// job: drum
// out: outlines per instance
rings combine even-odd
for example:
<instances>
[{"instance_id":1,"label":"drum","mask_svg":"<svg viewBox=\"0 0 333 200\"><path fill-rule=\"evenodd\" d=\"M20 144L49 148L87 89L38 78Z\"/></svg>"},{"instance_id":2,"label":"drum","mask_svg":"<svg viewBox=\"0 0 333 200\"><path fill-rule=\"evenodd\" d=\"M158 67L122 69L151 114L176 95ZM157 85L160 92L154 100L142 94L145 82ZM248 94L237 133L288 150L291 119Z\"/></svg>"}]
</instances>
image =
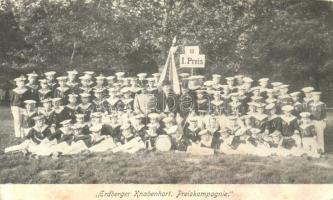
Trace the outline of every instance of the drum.
<instances>
[{"instance_id":1,"label":"drum","mask_svg":"<svg viewBox=\"0 0 333 200\"><path fill-rule=\"evenodd\" d=\"M162 151L170 151L172 147L172 142L169 136L167 135L161 135L156 138L156 140L155 145L157 150Z\"/></svg>"}]
</instances>

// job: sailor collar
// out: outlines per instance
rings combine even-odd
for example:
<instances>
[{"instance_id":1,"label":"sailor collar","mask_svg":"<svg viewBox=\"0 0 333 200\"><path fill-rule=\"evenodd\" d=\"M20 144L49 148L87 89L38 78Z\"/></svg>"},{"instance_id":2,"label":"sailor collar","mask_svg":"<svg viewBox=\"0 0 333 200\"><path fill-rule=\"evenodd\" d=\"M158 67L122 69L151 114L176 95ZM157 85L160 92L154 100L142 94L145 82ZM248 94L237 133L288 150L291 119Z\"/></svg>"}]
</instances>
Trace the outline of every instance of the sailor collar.
<instances>
[{"instance_id":1,"label":"sailor collar","mask_svg":"<svg viewBox=\"0 0 333 200\"><path fill-rule=\"evenodd\" d=\"M88 109L91 105L90 101L89 103L85 104L82 104L82 103L78 106L83 109Z\"/></svg>"},{"instance_id":2,"label":"sailor collar","mask_svg":"<svg viewBox=\"0 0 333 200\"><path fill-rule=\"evenodd\" d=\"M54 111L54 109L50 108L52 109L48 110L43 109L42 112L45 116L50 116Z\"/></svg>"},{"instance_id":3,"label":"sailor collar","mask_svg":"<svg viewBox=\"0 0 333 200\"><path fill-rule=\"evenodd\" d=\"M120 126L120 124L116 123L117 124L111 123L110 122L110 126L113 128L116 128Z\"/></svg>"},{"instance_id":4,"label":"sailor collar","mask_svg":"<svg viewBox=\"0 0 333 200\"><path fill-rule=\"evenodd\" d=\"M120 102L120 99L116 97L117 98L111 98L113 99L108 98L107 101L108 102L112 105L115 105L119 100Z\"/></svg>"},{"instance_id":5,"label":"sailor collar","mask_svg":"<svg viewBox=\"0 0 333 200\"><path fill-rule=\"evenodd\" d=\"M256 119L261 121L267 118L268 116L266 114L262 114L256 113L254 116Z\"/></svg>"},{"instance_id":6,"label":"sailor collar","mask_svg":"<svg viewBox=\"0 0 333 200\"><path fill-rule=\"evenodd\" d=\"M147 132L149 136L154 137L158 135L156 132L157 131L155 131L148 129Z\"/></svg>"},{"instance_id":7,"label":"sailor collar","mask_svg":"<svg viewBox=\"0 0 333 200\"><path fill-rule=\"evenodd\" d=\"M87 91L88 91L88 92L92 90L92 88L85 86L80 87L81 90Z\"/></svg>"},{"instance_id":8,"label":"sailor collar","mask_svg":"<svg viewBox=\"0 0 333 200\"><path fill-rule=\"evenodd\" d=\"M143 124L139 124L139 126L135 126L134 128L137 132L138 131L142 130L145 126Z\"/></svg>"},{"instance_id":9,"label":"sailor collar","mask_svg":"<svg viewBox=\"0 0 333 200\"><path fill-rule=\"evenodd\" d=\"M188 126L188 129L193 132L197 131L199 128L198 126L194 127L193 128L190 124L190 126Z\"/></svg>"},{"instance_id":10,"label":"sailor collar","mask_svg":"<svg viewBox=\"0 0 333 200\"><path fill-rule=\"evenodd\" d=\"M217 128L211 128L213 129L208 128L207 130L212 134L219 131L219 129Z\"/></svg>"},{"instance_id":11,"label":"sailor collar","mask_svg":"<svg viewBox=\"0 0 333 200\"><path fill-rule=\"evenodd\" d=\"M25 87L21 89L17 88L13 89L14 92L18 94L22 94L28 91L29 90Z\"/></svg>"},{"instance_id":12,"label":"sailor collar","mask_svg":"<svg viewBox=\"0 0 333 200\"><path fill-rule=\"evenodd\" d=\"M283 116L282 114L281 119L289 124L294 120L297 119L295 116L292 116L288 117L284 115Z\"/></svg>"},{"instance_id":13,"label":"sailor collar","mask_svg":"<svg viewBox=\"0 0 333 200\"><path fill-rule=\"evenodd\" d=\"M62 112L64 110L64 106L60 106L58 109L54 109L55 112L58 113Z\"/></svg>"},{"instance_id":14,"label":"sailor collar","mask_svg":"<svg viewBox=\"0 0 333 200\"><path fill-rule=\"evenodd\" d=\"M133 102L133 98L129 98L127 99L123 99L123 101L125 104L129 104L129 103Z\"/></svg>"},{"instance_id":15,"label":"sailor collar","mask_svg":"<svg viewBox=\"0 0 333 200\"><path fill-rule=\"evenodd\" d=\"M270 115L268 118L268 120L273 120L279 117L279 115L275 114L274 115Z\"/></svg>"},{"instance_id":16,"label":"sailor collar","mask_svg":"<svg viewBox=\"0 0 333 200\"><path fill-rule=\"evenodd\" d=\"M202 104L207 102L207 99L199 99L201 100L197 100L198 105L199 104Z\"/></svg>"},{"instance_id":17,"label":"sailor collar","mask_svg":"<svg viewBox=\"0 0 333 200\"><path fill-rule=\"evenodd\" d=\"M238 107L242 104L240 102L236 102L235 104L235 102L231 102L230 105L233 107Z\"/></svg>"},{"instance_id":18,"label":"sailor collar","mask_svg":"<svg viewBox=\"0 0 333 200\"><path fill-rule=\"evenodd\" d=\"M34 116L32 115L39 113L37 111L33 111L33 112L26 111L26 115L29 117Z\"/></svg>"},{"instance_id":19,"label":"sailor collar","mask_svg":"<svg viewBox=\"0 0 333 200\"><path fill-rule=\"evenodd\" d=\"M304 96L303 101L307 103L313 100L312 99L312 98L305 97Z\"/></svg>"},{"instance_id":20,"label":"sailor collar","mask_svg":"<svg viewBox=\"0 0 333 200\"><path fill-rule=\"evenodd\" d=\"M61 128L60 129L64 136L65 135L72 135L73 133L74 132L70 129L69 128L66 132L65 129L63 127Z\"/></svg>"},{"instance_id":21,"label":"sailor collar","mask_svg":"<svg viewBox=\"0 0 333 200\"><path fill-rule=\"evenodd\" d=\"M284 94L286 95L280 95L279 98L280 99L292 98L291 97L289 94Z\"/></svg>"},{"instance_id":22,"label":"sailor collar","mask_svg":"<svg viewBox=\"0 0 333 200\"><path fill-rule=\"evenodd\" d=\"M52 91L49 89L41 89L37 91L42 94L45 94Z\"/></svg>"},{"instance_id":23,"label":"sailor collar","mask_svg":"<svg viewBox=\"0 0 333 200\"><path fill-rule=\"evenodd\" d=\"M65 86L66 87L57 87L56 89L61 92L65 92L69 90L69 88Z\"/></svg>"},{"instance_id":24,"label":"sailor collar","mask_svg":"<svg viewBox=\"0 0 333 200\"><path fill-rule=\"evenodd\" d=\"M33 89L38 89L38 85L34 84L29 84L29 83L25 85L28 87L29 87Z\"/></svg>"},{"instance_id":25,"label":"sailor collar","mask_svg":"<svg viewBox=\"0 0 333 200\"><path fill-rule=\"evenodd\" d=\"M33 128L34 130L40 133L44 131L48 128L48 125L43 125L40 129L35 125Z\"/></svg>"},{"instance_id":26,"label":"sailor collar","mask_svg":"<svg viewBox=\"0 0 333 200\"><path fill-rule=\"evenodd\" d=\"M219 101L214 100L210 102L213 103L211 104L218 106L223 104L223 100L219 100Z\"/></svg>"},{"instance_id":27,"label":"sailor collar","mask_svg":"<svg viewBox=\"0 0 333 200\"><path fill-rule=\"evenodd\" d=\"M73 106L69 104L65 106L73 110L77 110L78 109L78 105L75 105Z\"/></svg>"},{"instance_id":28,"label":"sailor collar","mask_svg":"<svg viewBox=\"0 0 333 200\"><path fill-rule=\"evenodd\" d=\"M94 99L93 102L97 104L100 104L104 102L106 100L102 99Z\"/></svg>"}]
</instances>

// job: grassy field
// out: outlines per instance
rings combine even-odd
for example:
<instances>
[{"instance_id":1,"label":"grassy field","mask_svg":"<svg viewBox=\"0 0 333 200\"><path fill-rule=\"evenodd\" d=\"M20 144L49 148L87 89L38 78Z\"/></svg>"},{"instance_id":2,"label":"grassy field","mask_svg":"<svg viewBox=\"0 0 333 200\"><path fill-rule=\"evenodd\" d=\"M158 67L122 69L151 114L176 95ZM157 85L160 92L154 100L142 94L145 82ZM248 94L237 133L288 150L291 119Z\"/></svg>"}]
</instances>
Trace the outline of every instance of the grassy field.
<instances>
[{"instance_id":1,"label":"grassy field","mask_svg":"<svg viewBox=\"0 0 333 200\"><path fill-rule=\"evenodd\" d=\"M0 183L333 183L333 146L330 141L333 141L332 127L328 128L326 140L329 153L322 158L316 159L305 157L267 157L263 158L255 156L219 155L201 157L197 156L193 156L183 153L171 153L150 152L142 151L135 155L125 154L114 154L108 153L79 155L74 157L62 157L56 160L51 158L31 159L20 154L12 155L4 155L3 151L5 147L19 142L13 138L13 129L12 120L9 108L2 106L0 109ZM329 112L329 124L332 124L333 113Z\"/></svg>"}]
</instances>

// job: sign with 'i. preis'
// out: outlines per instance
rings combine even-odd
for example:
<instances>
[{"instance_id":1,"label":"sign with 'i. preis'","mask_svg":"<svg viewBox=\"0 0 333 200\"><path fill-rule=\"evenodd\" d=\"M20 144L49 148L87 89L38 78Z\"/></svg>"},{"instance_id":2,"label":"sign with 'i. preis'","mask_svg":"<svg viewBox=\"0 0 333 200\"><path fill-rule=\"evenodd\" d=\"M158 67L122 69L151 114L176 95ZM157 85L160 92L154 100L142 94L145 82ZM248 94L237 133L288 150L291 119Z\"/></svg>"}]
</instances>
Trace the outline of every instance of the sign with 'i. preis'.
<instances>
[{"instance_id":1,"label":"sign with 'i. preis'","mask_svg":"<svg viewBox=\"0 0 333 200\"><path fill-rule=\"evenodd\" d=\"M181 54L180 57L180 67L185 68L204 68L205 66L205 55L203 54L199 54L199 46L185 46L185 54Z\"/></svg>"}]
</instances>

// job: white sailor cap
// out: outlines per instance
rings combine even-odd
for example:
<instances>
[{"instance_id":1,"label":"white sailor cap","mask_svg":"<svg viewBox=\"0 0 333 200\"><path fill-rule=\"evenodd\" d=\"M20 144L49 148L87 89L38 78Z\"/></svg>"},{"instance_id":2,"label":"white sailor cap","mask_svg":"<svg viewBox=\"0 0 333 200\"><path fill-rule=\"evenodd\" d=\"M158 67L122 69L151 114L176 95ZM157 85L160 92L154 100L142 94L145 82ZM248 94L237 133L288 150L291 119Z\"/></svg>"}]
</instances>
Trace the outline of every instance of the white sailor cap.
<instances>
[{"instance_id":1,"label":"white sailor cap","mask_svg":"<svg viewBox=\"0 0 333 200\"><path fill-rule=\"evenodd\" d=\"M293 106L289 105L286 105L282 107L282 110L285 111L289 112L293 110L294 109Z\"/></svg>"},{"instance_id":2,"label":"white sailor cap","mask_svg":"<svg viewBox=\"0 0 333 200\"><path fill-rule=\"evenodd\" d=\"M289 85L285 84L283 84L279 86L278 85L279 89L281 89L289 88Z\"/></svg>"},{"instance_id":3,"label":"white sailor cap","mask_svg":"<svg viewBox=\"0 0 333 200\"><path fill-rule=\"evenodd\" d=\"M258 108L264 108L266 104L264 103L257 103L256 106Z\"/></svg>"},{"instance_id":4,"label":"white sailor cap","mask_svg":"<svg viewBox=\"0 0 333 200\"><path fill-rule=\"evenodd\" d=\"M243 79L245 77L242 75L235 75L234 78L239 79Z\"/></svg>"},{"instance_id":5,"label":"white sailor cap","mask_svg":"<svg viewBox=\"0 0 333 200\"><path fill-rule=\"evenodd\" d=\"M216 96L221 96L222 95L220 91L215 91L213 95Z\"/></svg>"},{"instance_id":6,"label":"white sailor cap","mask_svg":"<svg viewBox=\"0 0 333 200\"><path fill-rule=\"evenodd\" d=\"M301 112L300 115L302 118L309 118L311 115L311 113L307 112Z\"/></svg>"},{"instance_id":7,"label":"white sailor cap","mask_svg":"<svg viewBox=\"0 0 333 200\"><path fill-rule=\"evenodd\" d=\"M83 72L86 76L87 75L91 76L95 74L95 72L91 71L85 71Z\"/></svg>"},{"instance_id":8,"label":"white sailor cap","mask_svg":"<svg viewBox=\"0 0 333 200\"><path fill-rule=\"evenodd\" d=\"M253 88L252 86L251 91L259 91L260 89L260 87L256 86L254 87Z\"/></svg>"},{"instance_id":9,"label":"white sailor cap","mask_svg":"<svg viewBox=\"0 0 333 200\"><path fill-rule=\"evenodd\" d=\"M47 84L47 80L45 79L41 79L39 80L40 84Z\"/></svg>"},{"instance_id":10,"label":"white sailor cap","mask_svg":"<svg viewBox=\"0 0 333 200\"><path fill-rule=\"evenodd\" d=\"M148 73L139 73L136 75L140 78L146 78L147 74Z\"/></svg>"},{"instance_id":11,"label":"white sailor cap","mask_svg":"<svg viewBox=\"0 0 333 200\"><path fill-rule=\"evenodd\" d=\"M290 93L290 96L295 97L297 97L301 94L299 93L301 92L298 91Z\"/></svg>"},{"instance_id":12,"label":"white sailor cap","mask_svg":"<svg viewBox=\"0 0 333 200\"><path fill-rule=\"evenodd\" d=\"M58 98L54 98L53 97L52 102L58 102L62 100L62 98L56 97Z\"/></svg>"},{"instance_id":13,"label":"white sailor cap","mask_svg":"<svg viewBox=\"0 0 333 200\"><path fill-rule=\"evenodd\" d=\"M65 76L60 76L56 78L58 81L62 81L63 82L67 80L67 77Z\"/></svg>"},{"instance_id":14,"label":"white sailor cap","mask_svg":"<svg viewBox=\"0 0 333 200\"><path fill-rule=\"evenodd\" d=\"M15 82L23 82L27 79L22 75L21 76L14 79Z\"/></svg>"},{"instance_id":15,"label":"white sailor cap","mask_svg":"<svg viewBox=\"0 0 333 200\"><path fill-rule=\"evenodd\" d=\"M72 127L73 130L79 130L84 128L84 125L82 124L74 124Z\"/></svg>"},{"instance_id":16,"label":"white sailor cap","mask_svg":"<svg viewBox=\"0 0 333 200\"><path fill-rule=\"evenodd\" d=\"M152 76L155 77L155 78L160 76L160 73L153 73Z\"/></svg>"},{"instance_id":17,"label":"white sailor cap","mask_svg":"<svg viewBox=\"0 0 333 200\"><path fill-rule=\"evenodd\" d=\"M71 119L67 119L61 122L59 123L64 126L65 125L67 125L71 123Z\"/></svg>"},{"instance_id":18,"label":"white sailor cap","mask_svg":"<svg viewBox=\"0 0 333 200\"><path fill-rule=\"evenodd\" d=\"M104 77L101 73L99 76L95 77L95 79L100 80L105 80L105 75Z\"/></svg>"},{"instance_id":19,"label":"white sailor cap","mask_svg":"<svg viewBox=\"0 0 333 200\"><path fill-rule=\"evenodd\" d=\"M68 97L70 99L75 99L79 96L76 94L69 94Z\"/></svg>"},{"instance_id":20,"label":"white sailor cap","mask_svg":"<svg viewBox=\"0 0 333 200\"><path fill-rule=\"evenodd\" d=\"M273 89L266 89L266 92L269 93L273 93L274 92Z\"/></svg>"},{"instance_id":21,"label":"white sailor cap","mask_svg":"<svg viewBox=\"0 0 333 200\"><path fill-rule=\"evenodd\" d=\"M244 77L246 78L243 78L243 81L246 83L252 83L253 81L254 80L248 77Z\"/></svg>"},{"instance_id":22,"label":"white sailor cap","mask_svg":"<svg viewBox=\"0 0 333 200\"><path fill-rule=\"evenodd\" d=\"M98 88L93 90L94 94L100 94L104 92L105 90L102 88Z\"/></svg>"},{"instance_id":23,"label":"white sailor cap","mask_svg":"<svg viewBox=\"0 0 333 200\"><path fill-rule=\"evenodd\" d=\"M159 119L160 118L160 114L156 113L150 113L148 116L149 118L154 119Z\"/></svg>"},{"instance_id":24,"label":"white sailor cap","mask_svg":"<svg viewBox=\"0 0 333 200\"><path fill-rule=\"evenodd\" d=\"M198 121L197 117L193 116L191 117L189 117L188 120L190 122L197 122Z\"/></svg>"},{"instance_id":25,"label":"white sailor cap","mask_svg":"<svg viewBox=\"0 0 333 200\"><path fill-rule=\"evenodd\" d=\"M83 80L87 80L90 79L89 75L82 75L84 76L80 76L79 79Z\"/></svg>"},{"instance_id":26,"label":"white sailor cap","mask_svg":"<svg viewBox=\"0 0 333 200\"><path fill-rule=\"evenodd\" d=\"M88 93L82 93L80 94L81 98L89 98L91 95Z\"/></svg>"},{"instance_id":27,"label":"white sailor cap","mask_svg":"<svg viewBox=\"0 0 333 200\"><path fill-rule=\"evenodd\" d=\"M52 99L51 98L48 98L41 100L41 104L42 103L45 104L43 103L48 103L52 102Z\"/></svg>"},{"instance_id":28,"label":"white sailor cap","mask_svg":"<svg viewBox=\"0 0 333 200\"><path fill-rule=\"evenodd\" d=\"M309 93L315 90L314 89L313 87L305 87L301 90L305 93Z\"/></svg>"},{"instance_id":29,"label":"white sailor cap","mask_svg":"<svg viewBox=\"0 0 333 200\"><path fill-rule=\"evenodd\" d=\"M108 81L116 79L115 78L115 76L109 76L105 78L108 80Z\"/></svg>"},{"instance_id":30,"label":"white sailor cap","mask_svg":"<svg viewBox=\"0 0 333 200\"><path fill-rule=\"evenodd\" d=\"M257 81L259 82L268 82L269 80L269 78L262 78Z\"/></svg>"},{"instance_id":31,"label":"white sailor cap","mask_svg":"<svg viewBox=\"0 0 333 200\"><path fill-rule=\"evenodd\" d=\"M205 81L204 84L204 86L209 87L213 85L213 82L211 81Z\"/></svg>"},{"instance_id":32,"label":"white sailor cap","mask_svg":"<svg viewBox=\"0 0 333 200\"><path fill-rule=\"evenodd\" d=\"M130 93L131 92L131 88L127 87L123 87L120 91L122 93Z\"/></svg>"},{"instance_id":33,"label":"white sailor cap","mask_svg":"<svg viewBox=\"0 0 333 200\"><path fill-rule=\"evenodd\" d=\"M54 71L51 71L43 73L46 75L44 76L53 76L57 73Z\"/></svg>"},{"instance_id":34,"label":"white sailor cap","mask_svg":"<svg viewBox=\"0 0 333 200\"><path fill-rule=\"evenodd\" d=\"M283 84L280 82L273 82L270 84L274 87L278 87Z\"/></svg>"},{"instance_id":35,"label":"white sailor cap","mask_svg":"<svg viewBox=\"0 0 333 200\"><path fill-rule=\"evenodd\" d=\"M32 104L36 104L36 101L34 100L25 100L24 103L26 104L30 104L28 105Z\"/></svg>"},{"instance_id":36,"label":"white sailor cap","mask_svg":"<svg viewBox=\"0 0 333 200\"><path fill-rule=\"evenodd\" d=\"M264 98L261 96L253 96L252 95L251 100L256 101L262 100Z\"/></svg>"},{"instance_id":37,"label":"white sailor cap","mask_svg":"<svg viewBox=\"0 0 333 200\"><path fill-rule=\"evenodd\" d=\"M73 71L67 71L67 74L70 75L77 75L79 73L75 70L71 70Z\"/></svg>"},{"instance_id":38,"label":"white sailor cap","mask_svg":"<svg viewBox=\"0 0 333 200\"><path fill-rule=\"evenodd\" d=\"M38 76L38 75L34 70L32 73L28 73L27 76L33 78L39 77Z\"/></svg>"},{"instance_id":39,"label":"white sailor cap","mask_svg":"<svg viewBox=\"0 0 333 200\"><path fill-rule=\"evenodd\" d=\"M174 121L174 118L172 117L167 117L162 120L164 123L169 123Z\"/></svg>"},{"instance_id":40,"label":"white sailor cap","mask_svg":"<svg viewBox=\"0 0 333 200\"><path fill-rule=\"evenodd\" d=\"M115 74L117 78L123 77L125 74L125 72L116 72Z\"/></svg>"}]
</instances>

